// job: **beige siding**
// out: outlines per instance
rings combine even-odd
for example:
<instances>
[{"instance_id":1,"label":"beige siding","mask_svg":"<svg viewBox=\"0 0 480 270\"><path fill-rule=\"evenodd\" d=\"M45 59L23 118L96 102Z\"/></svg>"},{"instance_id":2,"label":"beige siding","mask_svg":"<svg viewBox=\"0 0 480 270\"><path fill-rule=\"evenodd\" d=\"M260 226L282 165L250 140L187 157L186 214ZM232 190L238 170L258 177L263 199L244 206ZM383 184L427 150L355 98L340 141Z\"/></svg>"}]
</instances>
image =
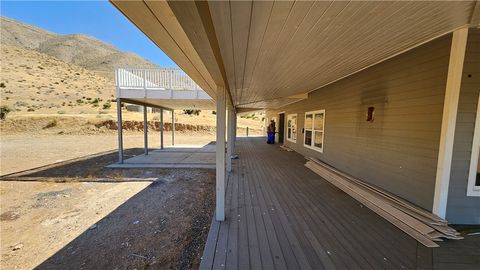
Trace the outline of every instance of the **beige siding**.
<instances>
[{"instance_id":1,"label":"beige siding","mask_svg":"<svg viewBox=\"0 0 480 270\"><path fill-rule=\"evenodd\" d=\"M280 111L298 114L298 132L297 143L286 141L287 145L306 156L314 156L352 175L390 191L411 201L429 210L432 208L442 114L451 40L451 35L448 35L316 91L312 92L306 100L266 113L269 119ZM325 109L325 133L323 154L303 146L304 112ZM375 122L365 121L368 106L375 106Z\"/></svg>"},{"instance_id":2,"label":"beige siding","mask_svg":"<svg viewBox=\"0 0 480 270\"><path fill-rule=\"evenodd\" d=\"M466 196L474 129L477 106L480 89L480 29L470 30L468 40L460 94L454 144L451 174L449 189L449 195L447 205L447 218L451 223L470 224L480 224L480 197L468 197Z\"/></svg>"}]
</instances>

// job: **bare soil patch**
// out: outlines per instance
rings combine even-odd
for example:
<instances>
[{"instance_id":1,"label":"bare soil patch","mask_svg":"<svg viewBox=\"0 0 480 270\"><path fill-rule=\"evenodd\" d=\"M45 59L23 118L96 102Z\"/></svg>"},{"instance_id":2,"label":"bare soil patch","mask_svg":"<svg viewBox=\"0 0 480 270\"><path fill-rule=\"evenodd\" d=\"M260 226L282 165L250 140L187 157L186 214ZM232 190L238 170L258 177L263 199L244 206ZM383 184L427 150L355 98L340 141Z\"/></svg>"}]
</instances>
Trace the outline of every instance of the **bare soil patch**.
<instances>
[{"instance_id":1,"label":"bare soil patch","mask_svg":"<svg viewBox=\"0 0 480 270\"><path fill-rule=\"evenodd\" d=\"M1 264L3 269L72 269L194 269L198 267L211 220L213 211L214 171L197 169L146 169L142 170L120 169L107 169L105 165L115 162L117 153L107 153L36 170L17 175L17 180L39 177L36 181L9 181L6 177L0 183L2 206L0 217L2 239L1 246ZM140 154L143 149L128 149L125 154L132 155Z\"/></svg>"}]
</instances>

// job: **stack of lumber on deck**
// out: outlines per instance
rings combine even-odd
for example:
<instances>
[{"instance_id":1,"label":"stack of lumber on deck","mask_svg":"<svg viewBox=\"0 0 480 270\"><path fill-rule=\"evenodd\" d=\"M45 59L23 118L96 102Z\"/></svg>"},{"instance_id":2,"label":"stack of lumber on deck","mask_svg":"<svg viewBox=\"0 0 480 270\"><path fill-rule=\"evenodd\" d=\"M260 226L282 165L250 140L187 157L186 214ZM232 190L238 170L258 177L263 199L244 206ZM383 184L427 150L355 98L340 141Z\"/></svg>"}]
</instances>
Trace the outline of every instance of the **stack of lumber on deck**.
<instances>
[{"instance_id":1,"label":"stack of lumber on deck","mask_svg":"<svg viewBox=\"0 0 480 270\"><path fill-rule=\"evenodd\" d=\"M463 239L457 231L447 225L447 221L392 194L354 178L314 158L308 158L306 166L326 180L340 189L397 227L427 247L439 247L435 242L443 241L443 238L450 239Z\"/></svg>"},{"instance_id":2,"label":"stack of lumber on deck","mask_svg":"<svg viewBox=\"0 0 480 270\"><path fill-rule=\"evenodd\" d=\"M290 152L295 151L293 150L287 146L285 145L280 145L280 148L288 152Z\"/></svg>"}]
</instances>

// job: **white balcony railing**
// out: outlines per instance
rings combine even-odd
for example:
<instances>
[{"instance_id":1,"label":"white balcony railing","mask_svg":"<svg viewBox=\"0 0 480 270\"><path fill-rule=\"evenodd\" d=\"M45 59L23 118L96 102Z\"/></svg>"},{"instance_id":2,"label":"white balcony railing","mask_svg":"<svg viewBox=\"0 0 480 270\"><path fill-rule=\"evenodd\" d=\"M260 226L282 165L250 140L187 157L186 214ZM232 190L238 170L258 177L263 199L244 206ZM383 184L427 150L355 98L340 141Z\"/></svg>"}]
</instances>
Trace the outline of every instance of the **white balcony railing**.
<instances>
[{"instance_id":1,"label":"white balcony railing","mask_svg":"<svg viewBox=\"0 0 480 270\"><path fill-rule=\"evenodd\" d=\"M117 68L115 73L116 85L119 89L137 89L160 90L202 90L184 71L179 68L127 68Z\"/></svg>"}]
</instances>

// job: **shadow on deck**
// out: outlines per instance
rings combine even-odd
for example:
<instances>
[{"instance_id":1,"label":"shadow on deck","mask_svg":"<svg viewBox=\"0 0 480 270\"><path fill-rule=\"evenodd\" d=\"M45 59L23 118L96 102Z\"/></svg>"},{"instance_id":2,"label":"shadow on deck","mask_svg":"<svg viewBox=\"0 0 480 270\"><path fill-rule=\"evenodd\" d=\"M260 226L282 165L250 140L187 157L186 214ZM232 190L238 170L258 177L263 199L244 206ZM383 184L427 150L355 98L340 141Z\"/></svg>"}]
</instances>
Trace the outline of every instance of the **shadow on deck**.
<instances>
[{"instance_id":1,"label":"shadow on deck","mask_svg":"<svg viewBox=\"0 0 480 270\"><path fill-rule=\"evenodd\" d=\"M405 269L480 269L480 236L467 236L465 240L442 242L440 248L430 249L423 246L340 190L321 178L304 166L305 158L296 153L283 151L280 147L265 144L264 138L244 138L237 141L237 149L240 159L234 161L233 171L229 176L226 192L226 220L222 222L213 221L205 248L200 269L382 269L386 268Z\"/></svg>"}]
</instances>

